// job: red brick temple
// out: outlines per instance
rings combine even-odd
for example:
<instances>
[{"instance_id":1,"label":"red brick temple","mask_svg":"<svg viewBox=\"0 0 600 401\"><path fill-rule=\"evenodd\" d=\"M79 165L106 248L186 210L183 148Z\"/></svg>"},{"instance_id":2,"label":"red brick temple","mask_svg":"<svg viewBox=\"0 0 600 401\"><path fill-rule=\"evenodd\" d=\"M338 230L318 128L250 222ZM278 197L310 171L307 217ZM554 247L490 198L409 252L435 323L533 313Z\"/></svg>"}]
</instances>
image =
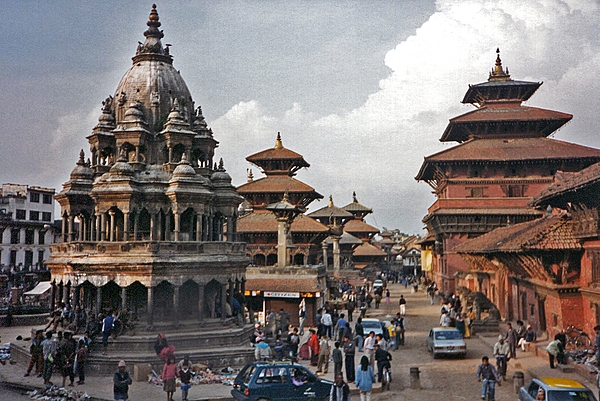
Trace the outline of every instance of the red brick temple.
<instances>
[{"instance_id":1,"label":"red brick temple","mask_svg":"<svg viewBox=\"0 0 600 401\"><path fill-rule=\"evenodd\" d=\"M461 102L471 104L477 109L451 119L440 140L444 142L458 142L456 146L426 157L415 180L427 182L433 189L437 199L429 208L423 220L429 232L428 238L421 242L423 249L432 253L431 265L423 267L443 292L450 293L459 285L492 291L475 269L469 265L454 249L457 245L495 229L540 218L545 213L528 205L532 198L553 183L557 171L577 172L600 160L600 150L547 138L573 118L570 114L523 105L543 83L513 80L504 67L498 52L496 63L486 82L470 86Z\"/></svg>"}]
</instances>

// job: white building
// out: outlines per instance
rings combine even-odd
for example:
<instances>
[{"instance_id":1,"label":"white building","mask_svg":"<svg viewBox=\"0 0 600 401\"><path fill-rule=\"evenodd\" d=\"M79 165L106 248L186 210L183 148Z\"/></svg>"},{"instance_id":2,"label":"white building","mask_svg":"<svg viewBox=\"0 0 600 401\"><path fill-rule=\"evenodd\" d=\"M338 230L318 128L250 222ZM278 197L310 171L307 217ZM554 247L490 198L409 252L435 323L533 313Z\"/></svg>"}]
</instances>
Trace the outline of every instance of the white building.
<instances>
[{"instance_id":1,"label":"white building","mask_svg":"<svg viewBox=\"0 0 600 401\"><path fill-rule=\"evenodd\" d=\"M16 184L3 184L0 196L0 268L5 272L35 271L44 269L44 261L50 256L49 247L54 240L54 199L55 189Z\"/></svg>"}]
</instances>

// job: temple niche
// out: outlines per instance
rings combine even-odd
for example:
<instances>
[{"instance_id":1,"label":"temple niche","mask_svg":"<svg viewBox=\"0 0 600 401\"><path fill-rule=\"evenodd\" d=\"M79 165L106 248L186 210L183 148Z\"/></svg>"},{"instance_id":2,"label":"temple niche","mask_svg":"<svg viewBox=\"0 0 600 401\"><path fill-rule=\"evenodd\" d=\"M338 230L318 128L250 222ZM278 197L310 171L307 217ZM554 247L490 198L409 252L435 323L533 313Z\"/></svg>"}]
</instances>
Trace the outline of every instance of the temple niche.
<instances>
[{"instance_id":1,"label":"temple niche","mask_svg":"<svg viewBox=\"0 0 600 401\"><path fill-rule=\"evenodd\" d=\"M48 264L52 274L53 302L78 305L96 314L117 310L131 315L141 328L156 332L180 329L193 330L211 327L210 322L217 321L218 326L240 322L235 317L243 308L245 269L249 262L244 244L236 241L236 221L238 207L242 200L224 167L223 160L214 161L217 144L200 108L196 106L185 82L173 65L173 57L161 41L163 37L156 6L153 6L144 36L146 41L138 46L132 65L122 78L114 93L103 102L98 123L87 138L90 150L89 159L82 150L69 179L56 197L61 207L62 225L62 242L53 246Z\"/></svg>"}]
</instances>

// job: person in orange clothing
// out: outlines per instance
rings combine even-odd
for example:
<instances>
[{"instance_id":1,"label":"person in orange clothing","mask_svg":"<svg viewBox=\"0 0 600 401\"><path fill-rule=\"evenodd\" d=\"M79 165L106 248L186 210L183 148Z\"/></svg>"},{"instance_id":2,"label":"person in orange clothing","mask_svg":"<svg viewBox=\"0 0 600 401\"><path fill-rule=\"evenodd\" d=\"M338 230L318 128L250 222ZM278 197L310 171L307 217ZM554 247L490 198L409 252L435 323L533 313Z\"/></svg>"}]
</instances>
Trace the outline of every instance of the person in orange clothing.
<instances>
[{"instance_id":1,"label":"person in orange clothing","mask_svg":"<svg viewBox=\"0 0 600 401\"><path fill-rule=\"evenodd\" d=\"M314 329L310 329L311 336L308 342L308 345L311 353L311 357L310 362L312 366L316 366L318 362L318 357L320 348L319 345L319 340L317 335Z\"/></svg>"}]
</instances>

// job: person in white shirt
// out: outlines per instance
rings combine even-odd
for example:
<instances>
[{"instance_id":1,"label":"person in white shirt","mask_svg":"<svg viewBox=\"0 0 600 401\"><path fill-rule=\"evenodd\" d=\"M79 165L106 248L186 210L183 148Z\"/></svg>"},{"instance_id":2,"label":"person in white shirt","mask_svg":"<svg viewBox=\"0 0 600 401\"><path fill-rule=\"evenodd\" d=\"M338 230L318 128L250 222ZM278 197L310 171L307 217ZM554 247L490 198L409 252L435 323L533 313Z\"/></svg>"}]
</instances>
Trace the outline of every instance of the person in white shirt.
<instances>
[{"instance_id":1,"label":"person in white shirt","mask_svg":"<svg viewBox=\"0 0 600 401\"><path fill-rule=\"evenodd\" d=\"M328 313L326 308L324 306L321 319L321 323L322 323L324 327L324 331L323 334L330 338L332 337L332 327L333 323L331 315Z\"/></svg>"},{"instance_id":2,"label":"person in white shirt","mask_svg":"<svg viewBox=\"0 0 600 401\"><path fill-rule=\"evenodd\" d=\"M451 325L452 320L451 319L447 312L443 313L440 319L440 326L445 327L450 327Z\"/></svg>"},{"instance_id":3,"label":"person in white shirt","mask_svg":"<svg viewBox=\"0 0 600 401\"><path fill-rule=\"evenodd\" d=\"M374 364L374 356L376 340L374 331L371 331L364 341L363 348L365 354L369 359L369 363L373 368Z\"/></svg>"}]
</instances>

